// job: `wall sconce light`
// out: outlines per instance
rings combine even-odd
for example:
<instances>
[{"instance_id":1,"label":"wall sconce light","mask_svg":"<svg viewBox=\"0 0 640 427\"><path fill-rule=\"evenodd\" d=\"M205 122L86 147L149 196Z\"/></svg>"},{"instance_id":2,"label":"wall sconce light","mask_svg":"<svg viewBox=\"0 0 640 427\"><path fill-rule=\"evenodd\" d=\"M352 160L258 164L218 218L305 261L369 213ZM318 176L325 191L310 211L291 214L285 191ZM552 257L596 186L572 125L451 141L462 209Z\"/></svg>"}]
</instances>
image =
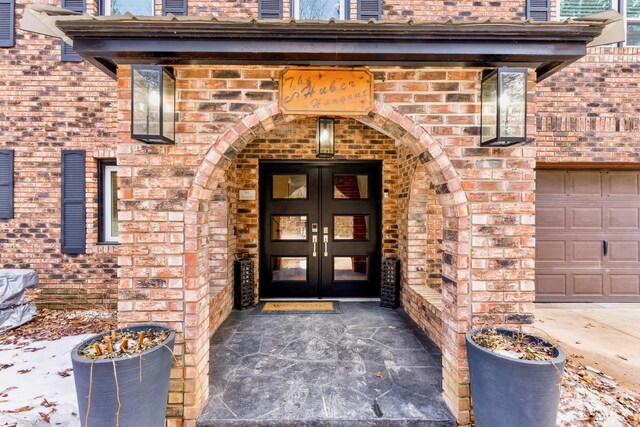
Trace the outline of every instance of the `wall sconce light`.
<instances>
[{"instance_id":1,"label":"wall sconce light","mask_svg":"<svg viewBox=\"0 0 640 427\"><path fill-rule=\"evenodd\" d=\"M333 118L319 117L317 121L317 157L333 157L335 153L335 146L334 135L335 121Z\"/></svg>"},{"instance_id":2,"label":"wall sconce light","mask_svg":"<svg viewBox=\"0 0 640 427\"><path fill-rule=\"evenodd\" d=\"M514 68L502 67L492 71L485 72L481 84L481 146L507 146L526 141L527 77L527 70L522 68Z\"/></svg>"},{"instance_id":3,"label":"wall sconce light","mask_svg":"<svg viewBox=\"0 0 640 427\"><path fill-rule=\"evenodd\" d=\"M151 144L173 144L175 140L175 78L170 70L161 66L149 65L132 65L132 116L131 120L132 138Z\"/></svg>"}]
</instances>

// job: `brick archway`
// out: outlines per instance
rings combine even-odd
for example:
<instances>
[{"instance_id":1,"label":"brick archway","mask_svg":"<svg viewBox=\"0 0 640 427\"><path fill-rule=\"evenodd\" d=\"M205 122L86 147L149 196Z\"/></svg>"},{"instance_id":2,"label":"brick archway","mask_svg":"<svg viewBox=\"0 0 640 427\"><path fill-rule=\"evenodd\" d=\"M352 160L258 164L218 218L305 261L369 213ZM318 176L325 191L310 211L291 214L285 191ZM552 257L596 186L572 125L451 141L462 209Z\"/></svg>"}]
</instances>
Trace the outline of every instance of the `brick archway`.
<instances>
[{"instance_id":1,"label":"brick archway","mask_svg":"<svg viewBox=\"0 0 640 427\"><path fill-rule=\"evenodd\" d=\"M460 177L440 143L433 139L423 127L408 116L401 114L392 107L377 101L373 112L366 116L353 118L393 138L408 149L424 166L436 190L443 213L443 244L442 282L443 302L442 318L444 327L441 341L443 357L444 381L444 396L455 416L468 405L468 382L464 359L464 333L467 329L470 317L469 286L470 242L470 228L468 200L462 186ZM206 238L202 230L206 219L206 206L231 163L251 140L275 128L277 124L290 121L298 117L285 116L280 112L276 102L258 109L227 129L211 146L199 166L188 193L184 213L185 234L184 251L184 339L185 343L184 390L184 419L194 420L207 399L209 347L209 289L205 273L209 265L205 247Z\"/></svg>"}]
</instances>

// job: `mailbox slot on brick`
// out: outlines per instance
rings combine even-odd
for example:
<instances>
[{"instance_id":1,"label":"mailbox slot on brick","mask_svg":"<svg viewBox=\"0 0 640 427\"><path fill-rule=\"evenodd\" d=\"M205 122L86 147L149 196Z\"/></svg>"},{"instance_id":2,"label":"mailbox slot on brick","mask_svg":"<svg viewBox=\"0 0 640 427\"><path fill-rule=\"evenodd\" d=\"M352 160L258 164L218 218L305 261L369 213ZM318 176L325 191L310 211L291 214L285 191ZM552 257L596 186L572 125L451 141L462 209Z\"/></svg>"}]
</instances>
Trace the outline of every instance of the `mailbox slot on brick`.
<instances>
[{"instance_id":1,"label":"mailbox slot on brick","mask_svg":"<svg viewBox=\"0 0 640 427\"><path fill-rule=\"evenodd\" d=\"M382 263L381 286L381 300L380 305L383 307L395 309L399 306L400 292L400 263L398 258L385 258Z\"/></svg>"}]
</instances>

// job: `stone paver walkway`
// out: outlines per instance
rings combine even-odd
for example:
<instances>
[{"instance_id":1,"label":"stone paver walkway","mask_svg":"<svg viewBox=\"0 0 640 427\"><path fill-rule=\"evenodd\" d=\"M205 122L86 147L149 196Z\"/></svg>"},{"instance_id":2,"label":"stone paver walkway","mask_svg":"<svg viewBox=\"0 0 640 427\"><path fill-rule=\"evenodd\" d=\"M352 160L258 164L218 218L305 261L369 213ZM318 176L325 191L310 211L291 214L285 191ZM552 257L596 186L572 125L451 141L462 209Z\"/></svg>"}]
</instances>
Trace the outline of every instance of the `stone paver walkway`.
<instances>
[{"instance_id":1,"label":"stone paver walkway","mask_svg":"<svg viewBox=\"0 0 640 427\"><path fill-rule=\"evenodd\" d=\"M212 338L210 358L210 398L198 421L199 426L454 426L455 422L441 397L442 389L441 355L436 346L401 310L383 309L376 302L343 303L341 314L284 315L252 315L251 311L233 312Z\"/></svg>"}]
</instances>

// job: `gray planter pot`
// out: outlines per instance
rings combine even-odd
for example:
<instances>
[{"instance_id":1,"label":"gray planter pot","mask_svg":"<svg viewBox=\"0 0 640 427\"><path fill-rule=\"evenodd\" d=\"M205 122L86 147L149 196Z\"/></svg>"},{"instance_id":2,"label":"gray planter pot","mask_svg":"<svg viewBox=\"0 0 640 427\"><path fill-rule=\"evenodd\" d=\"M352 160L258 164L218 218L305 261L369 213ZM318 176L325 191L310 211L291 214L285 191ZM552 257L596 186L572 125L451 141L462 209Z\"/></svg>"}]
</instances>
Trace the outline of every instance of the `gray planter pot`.
<instances>
[{"instance_id":1,"label":"gray planter pot","mask_svg":"<svg viewBox=\"0 0 640 427\"><path fill-rule=\"evenodd\" d=\"M130 357L99 360L92 360L79 355L78 350L103 335L96 335L84 341L73 349L71 356L81 423L83 427L115 427L117 418L119 426L160 427L164 426L175 332L171 331L168 338L160 345ZM122 329L138 332L151 329L170 330L161 325L141 325ZM117 388L114 373L114 362L117 375ZM118 415L118 396L121 405Z\"/></svg>"},{"instance_id":2,"label":"gray planter pot","mask_svg":"<svg viewBox=\"0 0 640 427\"><path fill-rule=\"evenodd\" d=\"M476 427L555 427L559 403L562 377L566 356L562 349L539 338L527 335L530 339L553 348L554 359L547 361L532 361L515 359L495 353L476 344L471 337L481 329L474 329L466 333L466 344L470 376L472 401ZM514 331L497 329L500 334L513 335Z\"/></svg>"}]
</instances>

